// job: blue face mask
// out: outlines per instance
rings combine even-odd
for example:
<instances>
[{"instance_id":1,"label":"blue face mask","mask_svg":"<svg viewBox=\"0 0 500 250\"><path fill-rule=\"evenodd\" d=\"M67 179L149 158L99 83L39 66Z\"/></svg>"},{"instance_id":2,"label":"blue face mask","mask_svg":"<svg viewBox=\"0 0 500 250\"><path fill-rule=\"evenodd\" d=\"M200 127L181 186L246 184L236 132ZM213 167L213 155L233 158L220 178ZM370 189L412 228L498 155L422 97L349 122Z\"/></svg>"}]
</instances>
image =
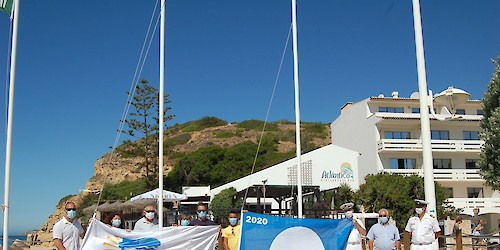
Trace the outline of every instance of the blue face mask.
<instances>
[{"instance_id":1,"label":"blue face mask","mask_svg":"<svg viewBox=\"0 0 500 250\"><path fill-rule=\"evenodd\" d=\"M112 226L115 227L119 227L121 224L121 220L117 219L118 220L112 220Z\"/></svg>"},{"instance_id":2,"label":"blue face mask","mask_svg":"<svg viewBox=\"0 0 500 250\"><path fill-rule=\"evenodd\" d=\"M198 213L197 211L198 217L202 219L206 217L206 211L199 211Z\"/></svg>"},{"instance_id":3,"label":"blue face mask","mask_svg":"<svg viewBox=\"0 0 500 250\"><path fill-rule=\"evenodd\" d=\"M181 220L181 226L189 226L190 222L189 220L183 220L185 219Z\"/></svg>"},{"instance_id":4,"label":"blue face mask","mask_svg":"<svg viewBox=\"0 0 500 250\"><path fill-rule=\"evenodd\" d=\"M234 226L235 225L237 224L238 220L237 218L229 218L229 223Z\"/></svg>"},{"instance_id":5,"label":"blue face mask","mask_svg":"<svg viewBox=\"0 0 500 250\"><path fill-rule=\"evenodd\" d=\"M380 221L382 224L386 224L388 221L388 217L380 217Z\"/></svg>"},{"instance_id":6,"label":"blue face mask","mask_svg":"<svg viewBox=\"0 0 500 250\"><path fill-rule=\"evenodd\" d=\"M73 219L76 217L76 211L74 210L69 210L71 211L67 211L67 214L68 218Z\"/></svg>"}]
</instances>

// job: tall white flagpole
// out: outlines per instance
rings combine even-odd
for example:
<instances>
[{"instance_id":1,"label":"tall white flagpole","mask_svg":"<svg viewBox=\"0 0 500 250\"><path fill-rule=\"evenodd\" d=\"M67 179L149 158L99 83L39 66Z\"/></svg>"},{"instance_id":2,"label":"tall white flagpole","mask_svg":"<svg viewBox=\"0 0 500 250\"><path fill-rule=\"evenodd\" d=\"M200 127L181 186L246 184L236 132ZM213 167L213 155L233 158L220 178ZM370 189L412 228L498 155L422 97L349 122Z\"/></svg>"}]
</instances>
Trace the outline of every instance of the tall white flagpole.
<instances>
[{"instance_id":1,"label":"tall white flagpole","mask_svg":"<svg viewBox=\"0 0 500 250\"><path fill-rule=\"evenodd\" d=\"M427 206L427 212L428 212L435 216L437 215L435 189L433 169L432 154L429 113L428 102L433 100L428 100L425 63L422 29L419 0L413 0L414 29L415 35L417 66L419 93L421 128L422 151L423 155L424 188L425 200L429 203Z\"/></svg>"},{"instance_id":2,"label":"tall white flagpole","mask_svg":"<svg viewBox=\"0 0 500 250\"><path fill-rule=\"evenodd\" d=\"M11 156L12 130L13 122L14 100L15 75L16 65L17 40L18 28L19 4L19 0L14 0L13 9L14 7L13 29L13 33L11 47L10 75L9 90L8 116L7 127L6 146L5 167L4 200L4 204L2 208L4 213L3 228L3 250L7 250L9 246L8 245L8 238L9 234L8 232L9 216L10 204L9 206L10 194L10 178Z\"/></svg>"},{"instance_id":3,"label":"tall white flagpole","mask_svg":"<svg viewBox=\"0 0 500 250\"><path fill-rule=\"evenodd\" d=\"M298 196L297 194L298 212L298 218L302 218L303 214L302 189L301 152L300 124L299 84L298 69L298 52L297 33L296 0L292 0L292 23L293 45L294 71L295 100L296 132L296 143L297 173L297 188Z\"/></svg>"},{"instance_id":4,"label":"tall white flagpole","mask_svg":"<svg viewBox=\"0 0 500 250\"><path fill-rule=\"evenodd\" d=\"M163 167L163 145L164 141L163 137L164 129L164 69L165 63L164 52L165 43L164 39L165 33L165 0L161 1L160 40L160 72L159 107L159 173L158 177L159 185L158 211L159 224L159 228L163 228L163 176L164 172Z\"/></svg>"}]
</instances>

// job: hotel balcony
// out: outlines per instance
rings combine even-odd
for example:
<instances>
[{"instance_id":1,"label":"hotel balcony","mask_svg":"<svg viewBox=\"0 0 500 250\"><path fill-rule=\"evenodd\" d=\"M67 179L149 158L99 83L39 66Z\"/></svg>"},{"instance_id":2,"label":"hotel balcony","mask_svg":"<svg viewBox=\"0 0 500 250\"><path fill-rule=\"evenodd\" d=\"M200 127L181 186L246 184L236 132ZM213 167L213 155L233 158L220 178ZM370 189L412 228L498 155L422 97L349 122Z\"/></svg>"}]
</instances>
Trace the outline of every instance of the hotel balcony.
<instances>
[{"instance_id":1,"label":"hotel balcony","mask_svg":"<svg viewBox=\"0 0 500 250\"><path fill-rule=\"evenodd\" d=\"M434 180L437 181L483 181L477 169L434 169ZM410 175L415 174L423 177L423 169L384 169L383 172L390 173L406 175Z\"/></svg>"},{"instance_id":2,"label":"hotel balcony","mask_svg":"<svg viewBox=\"0 0 500 250\"><path fill-rule=\"evenodd\" d=\"M437 152L459 152L480 153L483 145L485 141L479 140L431 140L432 151ZM420 139L382 139L377 141L377 148L379 153L384 152L422 152L422 143Z\"/></svg>"},{"instance_id":3,"label":"hotel balcony","mask_svg":"<svg viewBox=\"0 0 500 250\"><path fill-rule=\"evenodd\" d=\"M466 214L474 217L474 208L479 208L478 214L498 213L500 209L500 198L448 198L446 203L453 206L457 208L463 208L462 214Z\"/></svg>"}]
</instances>

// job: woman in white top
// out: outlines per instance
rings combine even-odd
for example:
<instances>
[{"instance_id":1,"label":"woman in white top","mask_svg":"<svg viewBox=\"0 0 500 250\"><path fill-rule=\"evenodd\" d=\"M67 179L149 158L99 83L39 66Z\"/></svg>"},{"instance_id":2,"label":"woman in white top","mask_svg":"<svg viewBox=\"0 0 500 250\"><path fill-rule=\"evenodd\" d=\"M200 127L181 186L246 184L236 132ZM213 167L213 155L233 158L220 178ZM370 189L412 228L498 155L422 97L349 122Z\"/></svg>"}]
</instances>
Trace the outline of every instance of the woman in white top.
<instances>
[{"instance_id":1,"label":"woman in white top","mask_svg":"<svg viewBox=\"0 0 500 250\"><path fill-rule=\"evenodd\" d=\"M361 237L361 235L365 236L366 234L366 230L364 226L362 221L354 217L354 204L352 203L346 203L340 206L340 207L345 213L346 218L351 219L351 217L354 225L354 226L352 230L349 235L346 246L345 250L362 250Z\"/></svg>"}]
</instances>

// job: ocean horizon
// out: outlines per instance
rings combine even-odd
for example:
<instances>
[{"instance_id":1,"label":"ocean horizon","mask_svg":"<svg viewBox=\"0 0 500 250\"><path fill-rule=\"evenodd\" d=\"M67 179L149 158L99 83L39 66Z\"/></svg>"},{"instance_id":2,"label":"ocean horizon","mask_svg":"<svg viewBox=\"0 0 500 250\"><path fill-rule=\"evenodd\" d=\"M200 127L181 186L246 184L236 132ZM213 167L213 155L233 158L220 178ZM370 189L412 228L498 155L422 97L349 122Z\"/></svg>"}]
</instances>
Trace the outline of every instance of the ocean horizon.
<instances>
[{"instance_id":1,"label":"ocean horizon","mask_svg":"<svg viewBox=\"0 0 500 250\"><path fill-rule=\"evenodd\" d=\"M27 236L25 235L12 235L8 237L8 244L9 246L13 244L13 242L17 239L22 241L26 241L27 240ZM0 236L0 237L2 240L3 241L3 235ZM0 244L1 246L2 242L0 242Z\"/></svg>"}]
</instances>

